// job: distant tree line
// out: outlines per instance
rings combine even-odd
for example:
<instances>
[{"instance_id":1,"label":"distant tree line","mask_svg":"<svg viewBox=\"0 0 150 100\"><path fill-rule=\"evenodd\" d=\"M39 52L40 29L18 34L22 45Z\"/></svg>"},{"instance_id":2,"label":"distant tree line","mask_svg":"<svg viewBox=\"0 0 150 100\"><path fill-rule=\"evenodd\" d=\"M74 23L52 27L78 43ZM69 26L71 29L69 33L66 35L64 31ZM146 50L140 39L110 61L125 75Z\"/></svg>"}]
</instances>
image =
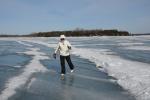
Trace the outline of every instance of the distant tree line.
<instances>
[{"instance_id":1,"label":"distant tree line","mask_svg":"<svg viewBox=\"0 0 150 100\"><path fill-rule=\"evenodd\" d=\"M115 29L109 30L104 30L98 29L92 30L76 29L77 30L67 31L59 31L43 32L36 32L26 35L3 35L5 34L0 35L0 37L57 37L61 35L62 34L66 35L67 36L129 36L130 34L129 32L125 31L119 31Z\"/></svg>"},{"instance_id":2,"label":"distant tree line","mask_svg":"<svg viewBox=\"0 0 150 100\"><path fill-rule=\"evenodd\" d=\"M37 37L56 37L61 35L62 34L66 35L67 36L129 36L130 35L129 32L125 31L111 30L101 30L95 29L97 30L80 30L66 31L59 31L45 32L41 32L29 34L28 36Z\"/></svg>"},{"instance_id":3,"label":"distant tree line","mask_svg":"<svg viewBox=\"0 0 150 100\"><path fill-rule=\"evenodd\" d=\"M1 34L0 37L23 37L23 35L9 35Z\"/></svg>"},{"instance_id":4,"label":"distant tree line","mask_svg":"<svg viewBox=\"0 0 150 100\"><path fill-rule=\"evenodd\" d=\"M146 35L150 35L150 33L140 33L142 34L138 33L136 34L131 34L131 36L137 36Z\"/></svg>"}]
</instances>

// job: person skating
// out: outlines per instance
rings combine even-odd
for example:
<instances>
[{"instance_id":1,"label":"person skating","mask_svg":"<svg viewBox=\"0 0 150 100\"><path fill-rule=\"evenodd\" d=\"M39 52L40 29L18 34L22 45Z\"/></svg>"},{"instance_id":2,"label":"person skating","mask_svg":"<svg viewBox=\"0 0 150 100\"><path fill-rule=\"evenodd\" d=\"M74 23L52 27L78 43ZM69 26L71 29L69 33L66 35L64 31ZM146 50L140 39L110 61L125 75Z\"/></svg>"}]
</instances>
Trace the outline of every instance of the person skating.
<instances>
[{"instance_id":1,"label":"person skating","mask_svg":"<svg viewBox=\"0 0 150 100\"><path fill-rule=\"evenodd\" d=\"M54 54L53 55L53 56L56 60L56 55L58 51L60 55L61 72L61 76L64 76L66 72L65 65L65 60L66 60L71 70L71 74L74 70L74 66L71 60L70 56L70 52L69 52L71 49L71 44L70 44L68 40L67 42L65 35L60 35L60 40L57 46Z\"/></svg>"}]
</instances>

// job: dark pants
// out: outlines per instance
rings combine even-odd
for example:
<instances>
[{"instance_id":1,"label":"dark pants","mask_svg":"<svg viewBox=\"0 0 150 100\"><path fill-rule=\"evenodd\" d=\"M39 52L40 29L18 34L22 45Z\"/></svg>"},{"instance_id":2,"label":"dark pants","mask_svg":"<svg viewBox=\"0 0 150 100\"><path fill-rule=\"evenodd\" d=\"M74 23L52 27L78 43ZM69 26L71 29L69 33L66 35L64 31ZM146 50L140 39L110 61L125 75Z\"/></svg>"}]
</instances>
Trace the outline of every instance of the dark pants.
<instances>
[{"instance_id":1,"label":"dark pants","mask_svg":"<svg viewBox=\"0 0 150 100\"><path fill-rule=\"evenodd\" d=\"M66 60L71 70L75 69L74 68L74 66L71 61L70 55L68 56L61 56L60 54L60 58L61 68L61 73L64 74L66 73L65 64L65 60Z\"/></svg>"}]
</instances>

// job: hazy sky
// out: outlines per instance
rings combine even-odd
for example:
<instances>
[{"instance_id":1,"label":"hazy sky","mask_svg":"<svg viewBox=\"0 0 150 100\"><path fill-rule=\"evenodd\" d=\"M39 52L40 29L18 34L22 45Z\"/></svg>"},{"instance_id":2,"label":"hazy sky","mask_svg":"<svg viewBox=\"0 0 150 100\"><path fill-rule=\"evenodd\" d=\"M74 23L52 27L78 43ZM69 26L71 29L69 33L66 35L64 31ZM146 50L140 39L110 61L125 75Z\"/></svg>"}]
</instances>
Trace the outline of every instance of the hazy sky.
<instances>
[{"instance_id":1,"label":"hazy sky","mask_svg":"<svg viewBox=\"0 0 150 100\"><path fill-rule=\"evenodd\" d=\"M0 0L0 34L28 34L33 32L46 31L65 30L69 30L77 28L77 27L87 29L114 29L125 30L134 33L143 33L150 32L150 0Z\"/></svg>"}]
</instances>

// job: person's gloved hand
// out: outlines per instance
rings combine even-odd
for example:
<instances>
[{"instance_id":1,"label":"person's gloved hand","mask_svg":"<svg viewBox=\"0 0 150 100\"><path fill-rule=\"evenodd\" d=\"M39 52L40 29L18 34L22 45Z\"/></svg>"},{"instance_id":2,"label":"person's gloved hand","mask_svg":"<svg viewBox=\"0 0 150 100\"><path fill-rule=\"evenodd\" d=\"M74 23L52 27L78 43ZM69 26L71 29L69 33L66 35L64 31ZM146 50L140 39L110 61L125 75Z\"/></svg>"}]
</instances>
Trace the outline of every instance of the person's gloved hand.
<instances>
[{"instance_id":1,"label":"person's gloved hand","mask_svg":"<svg viewBox=\"0 0 150 100\"><path fill-rule=\"evenodd\" d=\"M67 48L71 50L71 46L67 46L69 47Z\"/></svg>"},{"instance_id":2,"label":"person's gloved hand","mask_svg":"<svg viewBox=\"0 0 150 100\"><path fill-rule=\"evenodd\" d=\"M56 53L54 53L53 56L54 59L56 59Z\"/></svg>"}]
</instances>

